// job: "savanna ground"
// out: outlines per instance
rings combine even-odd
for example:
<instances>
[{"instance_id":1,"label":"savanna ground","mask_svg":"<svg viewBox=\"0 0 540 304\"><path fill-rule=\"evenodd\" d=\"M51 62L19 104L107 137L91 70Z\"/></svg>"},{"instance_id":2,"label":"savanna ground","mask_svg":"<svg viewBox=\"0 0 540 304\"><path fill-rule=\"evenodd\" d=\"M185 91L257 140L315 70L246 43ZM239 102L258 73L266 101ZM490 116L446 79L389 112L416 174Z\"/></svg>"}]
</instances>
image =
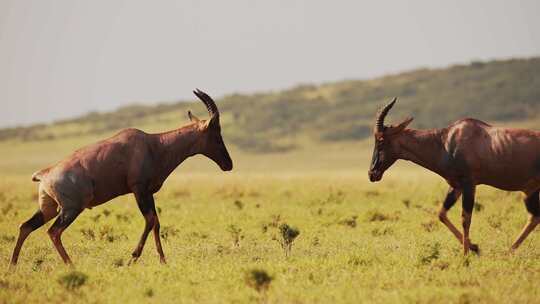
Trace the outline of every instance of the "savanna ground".
<instances>
[{"instance_id":1,"label":"savanna ground","mask_svg":"<svg viewBox=\"0 0 540 304\"><path fill-rule=\"evenodd\" d=\"M15 303L73 302L90 303L178 302L183 303L266 303L449 302L539 302L540 262L539 233L532 233L516 253L509 255L508 248L528 218L520 195L480 186L471 229L472 240L480 245L481 255L463 257L461 247L446 228L437 221L436 213L446 192L446 185L439 177L403 162L389 170L381 183L371 184L367 178L371 142L345 143L301 149L281 154L247 154L232 149L235 168L231 173L220 172L217 166L202 157L187 160L169 179L155 198L160 211L161 231L168 265L160 265L151 235L141 258L135 265L126 265L145 225L132 195L124 196L82 213L63 235L63 242L75 265L74 269L63 265L44 228L35 231L26 242L16 269L8 271L8 264L20 224L31 216L37 207L37 185L29 180L32 172L58 160L77 147L95 140L89 137L64 141L19 143L7 142L0 144L0 302ZM300 230L288 257L280 244L281 236L279 226L285 223ZM269 284L261 283L259 292L250 276L253 270L262 270L272 277ZM449 214L453 222L460 226L460 203Z\"/></svg>"}]
</instances>

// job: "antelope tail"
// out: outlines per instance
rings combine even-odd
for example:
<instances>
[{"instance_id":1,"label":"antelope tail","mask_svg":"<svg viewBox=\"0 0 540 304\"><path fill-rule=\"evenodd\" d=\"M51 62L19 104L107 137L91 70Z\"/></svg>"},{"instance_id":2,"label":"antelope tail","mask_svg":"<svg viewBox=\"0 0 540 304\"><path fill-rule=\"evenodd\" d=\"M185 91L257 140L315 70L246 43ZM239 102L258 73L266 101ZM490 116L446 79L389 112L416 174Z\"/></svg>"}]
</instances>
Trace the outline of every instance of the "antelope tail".
<instances>
[{"instance_id":1,"label":"antelope tail","mask_svg":"<svg viewBox=\"0 0 540 304\"><path fill-rule=\"evenodd\" d=\"M37 182L41 181L41 180L47 172L48 174L49 169L48 168L36 172L32 174L32 181Z\"/></svg>"}]
</instances>

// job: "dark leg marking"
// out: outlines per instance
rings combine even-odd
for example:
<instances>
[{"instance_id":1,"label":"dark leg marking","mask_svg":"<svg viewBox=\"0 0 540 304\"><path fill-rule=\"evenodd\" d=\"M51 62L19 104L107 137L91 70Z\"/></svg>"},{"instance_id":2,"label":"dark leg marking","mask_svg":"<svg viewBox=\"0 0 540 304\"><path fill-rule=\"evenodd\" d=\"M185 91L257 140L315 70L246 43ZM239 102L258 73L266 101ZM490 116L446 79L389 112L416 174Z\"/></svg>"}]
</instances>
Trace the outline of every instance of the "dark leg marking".
<instances>
[{"instance_id":1,"label":"dark leg marking","mask_svg":"<svg viewBox=\"0 0 540 304\"><path fill-rule=\"evenodd\" d=\"M469 230L471 222L472 217L472 213L474 205L475 187L472 183L468 182L463 182L462 213L463 237L462 244L463 242L464 254L468 254L469 249L473 249L470 241L469 234Z\"/></svg>"},{"instance_id":2,"label":"dark leg marking","mask_svg":"<svg viewBox=\"0 0 540 304\"><path fill-rule=\"evenodd\" d=\"M524 227L522 231L516 240L511 247L512 251L513 250L517 249L521 244L540 222L540 204L539 191L536 191L528 196L525 200L525 204L527 209L530 214L530 217L528 222Z\"/></svg>"},{"instance_id":3,"label":"dark leg marking","mask_svg":"<svg viewBox=\"0 0 540 304\"><path fill-rule=\"evenodd\" d=\"M16 265L17 263L19 254L21 249L24 242L31 232L39 228L45 224L44 215L39 209L32 217L21 225L19 229L19 233L16 245L13 252L11 261L11 265Z\"/></svg>"},{"instance_id":4,"label":"dark leg marking","mask_svg":"<svg viewBox=\"0 0 540 304\"><path fill-rule=\"evenodd\" d=\"M65 264L72 264L71 260L68 255L61 241L61 236L64 230L75 220L82 210L73 209L65 210L67 209L62 209L59 215L51 227L49 228L48 233L55 247L63 260Z\"/></svg>"},{"instance_id":5,"label":"dark leg marking","mask_svg":"<svg viewBox=\"0 0 540 304\"><path fill-rule=\"evenodd\" d=\"M470 214L472 214L473 209L474 205L475 187L469 182L465 182L463 188L463 197L462 204L463 210Z\"/></svg>"},{"instance_id":6,"label":"dark leg marking","mask_svg":"<svg viewBox=\"0 0 540 304\"><path fill-rule=\"evenodd\" d=\"M454 188L450 187L450 189L449 189L446 197L443 203L443 206L447 211L451 209L454 205L461 194L461 190Z\"/></svg>"},{"instance_id":7,"label":"dark leg marking","mask_svg":"<svg viewBox=\"0 0 540 304\"><path fill-rule=\"evenodd\" d=\"M157 213L155 209L155 202L152 194L144 194L136 193L135 195L137 202L139 208L145 219L145 227L142 234L139 242L132 254L132 259L130 260L130 264L136 262L141 255L148 236L150 230L153 230L156 246L157 251L160 257L160 261L165 264L165 258L162 247L159 234L160 228L159 220Z\"/></svg>"},{"instance_id":8,"label":"dark leg marking","mask_svg":"<svg viewBox=\"0 0 540 304\"><path fill-rule=\"evenodd\" d=\"M443 205L439 212L438 216L440 221L448 227L448 228L460 243L461 245L463 241L463 236L462 234L447 217L447 213L454 205L457 200L461 195L462 192L461 189L451 187L448 191L447 195L443 203ZM470 249L478 254L479 250L478 245L474 244L470 244Z\"/></svg>"},{"instance_id":9,"label":"dark leg marking","mask_svg":"<svg viewBox=\"0 0 540 304\"><path fill-rule=\"evenodd\" d=\"M529 195L525 200L525 204L528 212L532 215L536 217L540 217L540 208L539 191L537 191Z\"/></svg>"}]
</instances>

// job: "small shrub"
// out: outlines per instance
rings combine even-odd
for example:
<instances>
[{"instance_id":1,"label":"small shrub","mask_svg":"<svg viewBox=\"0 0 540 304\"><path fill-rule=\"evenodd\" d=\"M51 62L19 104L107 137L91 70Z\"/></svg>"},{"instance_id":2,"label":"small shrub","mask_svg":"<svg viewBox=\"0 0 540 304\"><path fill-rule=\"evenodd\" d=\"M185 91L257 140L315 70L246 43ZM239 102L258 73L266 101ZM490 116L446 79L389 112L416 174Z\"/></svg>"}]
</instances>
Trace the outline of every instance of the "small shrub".
<instances>
[{"instance_id":1,"label":"small shrub","mask_svg":"<svg viewBox=\"0 0 540 304\"><path fill-rule=\"evenodd\" d=\"M471 255L466 255L468 256L464 256L462 262L462 266L466 268L470 266L471 262Z\"/></svg>"},{"instance_id":2,"label":"small shrub","mask_svg":"<svg viewBox=\"0 0 540 304\"><path fill-rule=\"evenodd\" d=\"M162 226L160 230L160 235L162 239L166 241L167 240L171 237L177 236L178 235L180 231L172 226Z\"/></svg>"},{"instance_id":3,"label":"small shrub","mask_svg":"<svg viewBox=\"0 0 540 304\"><path fill-rule=\"evenodd\" d=\"M372 210L367 212L366 215L366 219L368 222L381 221L385 221L389 219L389 216L386 215L376 210Z\"/></svg>"},{"instance_id":4,"label":"small shrub","mask_svg":"<svg viewBox=\"0 0 540 304\"><path fill-rule=\"evenodd\" d=\"M277 215L272 215L272 219L270 223L269 222L269 226L276 228L278 227L280 222L281 222L281 217L278 213Z\"/></svg>"},{"instance_id":5,"label":"small shrub","mask_svg":"<svg viewBox=\"0 0 540 304\"><path fill-rule=\"evenodd\" d=\"M242 229L235 226L236 225L231 224L227 229L231 236L233 241L233 246L235 247L239 247L240 245L240 240L241 240L245 237L241 234L242 230Z\"/></svg>"},{"instance_id":6,"label":"small shrub","mask_svg":"<svg viewBox=\"0 0 540 304\"><path fill-rule=\"evenodd\" d=\"M433 264L432 266L440 270L444 270L449 269L447 268L451 265L448 262L438 261L434 263Z\"/></svg>"},{"instance_id":7,"label":"small shrub","mask_svg":"<svg viewBox=\"0 0 540 304\"><path fill-rule=\"evenodd\" d=\"M357 225L357 216L350 216L352 217L348 218L342 220L338 222L338 224L347 226L353 228L355 228Z\"/></svg>"},{"instance_id":8,"label":"small shrub","mask_svg":"<svg viewBox=\"0 0 540 304\"><path fill-rule=\"evenodd\" d=\"M370 259L358 256L353 256L348 259L347 264L351 265L349 266L360 267L368 267L374 264L372 259Z\"/></svg>"},{"instance_id":9,"label":"small shrub","mask_svg":"<svg viewBox=\"0 0 540 304\"><path fill-rule=\"evenodd\" d=\"M89 228L87 229L82 229L80 230L84 237L88 240L95 240L95 234L93 230Z\"/></svg>"},{"instance_id":10,"label":"small shrub","mask_svg":"<svg viewBox=\"0 0 540 304\"><path fill-rule=\"evenodd\" d=\"M245 276L245 281L248 286L255 289L258 292L264 292L268 290L271 282L273 279L266 271L258 269L254 269L252 270L247 272Z\"/></svg>"},{"instance_id":11,"label":"small shrub","mask_svg":"<svg viewBox=\"0 0 540 304\"><path fill-rule=\"evenodd\" d=\"M144 295L147 297L152 297L154 296L154 292L152 288L148 288L144 291Z\"/></svg>"},{"instance_id":12,"label":"small shrub","mask_svg":"<svg viewBox=\"0 0 540 304\"><path fill-rule=\"evenodd\" d=\"M39 271L44 261L43 259L36 259L33 264L32 269L34 271Z\"/></svg>"},{"instance_id":13,"label":"small shrub","mask_svg":"<svg viewBox=\"0 0 540 304\"><path fill-rule=\"evenodd\" d=\"M297 229L288 225L288 224L284 223L279 226L279 229L281 238L279 239L273 238L278 241L285 252L285 256L289 256L292 249L293 242L300 233L301 232Z\"/></svg>"},{"instance_id":14,"label":"small shrub","mask_svg":"<svg viewBox=\"0 0 540 304\"><path fill-rule=\"evenodd\" d=\"M331 190L329 194L326 198L314 201L317 203L317 202L322 205L333 204L340 204L344 201L345 197L345 193L343 191L339 190L335 191Z\"/></svg>"},{"instance_id":15,"label":"small shrub","mask_svg":"<svg viewBox=\"0 0 540 304\"><path fill-rule=\"evenodd\" d=\"M432 232L438 227L438 223L436 221L432 220L433 221L426 222L421 224L425 231L426 230L428 232Z\"/></svg>"},{"instance_id":16,"label":"small shrub","mask_svg":"<svg viewBox=\"0 0 540 304\"><path fill-rule=\"evenodd\" d=\"M130 221L130 217L128 215L124 214L116 214L116 219L119 221L128 222Z\"/></svg>"},{"instance_id":17,"label":"small shrub","mask_svg":"<svg viewBox=\"0 0 540 304\"><path fill-rule=\"evenodd\" d=\"M127 239L127 236L124 234L117 234L114 232L114 228L111 226L105 225L100 228L99 232L100 240L105 240L109 242L114 242L123 239Z\"/></svg>"},{"instance_id":18,"label":"small shrub","mask_svg":"<svg viewBox=\"0 0 540 304\"><path fill-rule=\"evenodd\" d=\"M408 209L409 207L410 209L410 200L406 199L402 200L403 205Z\"/></svg>"},{"instance_id":19,"label":"small shrub","mask_svg":"<svg viewBox=\"0 0 540 304\"><path fill-rule=\"evenodd\" d=\"M235 200L234 203L235 207L239 210L243 209L244 205L242 202L243 201L237 200Z\"/></svg>"},{"instance_id":20,"label":"small shrub","mask_svg":"<svg viewBox=\"0 0 540 304\"><path fill-rule=\"evenodd\" d=\"M208 234L195 231L189 234L189 235L194 238L205 239L206 239L210 236Z\"/></svg>"},{"instance_id":21,"label":"small shrub","mask_svg":"<svg viewBox=\"0 0 540 304\"><path fill-rule=\"evenodd\" d=\"M479 212L483 210L484 208L484 207L481 203L477 202L475 202L474 207L474 211Z\"/></svg>"},{"instance_id":22,"label":"small shrub","mask_svg":"<svg viewBox=\"0 0 540 304\"><path fill-rule=\"evenodd\" d=\"M376 227L378 228L374 228L371 232L372 236L376 236L374 237L380 236L389 235L393 234L393 230L392 229L388 227L380 228Z\"/></svg>"},{"instance_id":23,"label":"small shrub","mask_svg":"<svg viewBox=\"0 0 540 304\"><path fill-rule=\"evenodd\" d=\"M74 290L79 288L85 284L88 278L89 277L85 274L81 272L77 271L74 271L62 276L58 279L58 282L67 289L70 290Z\"/></svg>"},{"instance_id":24,"label":"small shrub","mask_svg":"<svg viewBox=\"0 0 540 304\"><path fill-rule=\"evenodd\" d=\"M219 244L216 248L217 253L221 255L222 254L226 251L226 249L223 245Z\"/></svg>"},{"instance_id":25,"label":"small shrub","mask_svg":"<svg viewBox=\"0 0 540 304\"><path fill-rule=\"evenodd\" d=\"M113 264L116 267L120 267L124 266L124 262L122 258L119 258L115 260Z\"/></svg>"},{"instance_id":26,"label":"small shrub","mask_svg":"<svg viewBox=\"0 0 540 304\"><path fill-rule=\"evenodd\" d=\"M425 265L429 264L440 257L440 247L441 249L440 243L436 242L437 243L429 244L425 245L421 252L420 253L418 258L420 264Z\"/></svg>"},{"instance_id":27,"label":"small shrub","mask_svg":"<svg viewBox=\"0 0 540 304\"><path fill-rule=\"evenodd\" d=\"M502 223L499 217L497 216L492 215L487 218L487 221L490 226L495 229L499 229L502 225Z\"/></svg>"},{"instance_id":28,"label":"small shrub","mask_svg":"<svg viewBox=\"0 0 540 304\"><path fill-rule=\"evenodd\" d=\"M385 214L375 209L376 210L369 210L365 215L365 219L367 222L388 221L397 221L399 218L399 212L395 212L394 214L390 215L389 214Z\"/></svg>"}]
</instances>

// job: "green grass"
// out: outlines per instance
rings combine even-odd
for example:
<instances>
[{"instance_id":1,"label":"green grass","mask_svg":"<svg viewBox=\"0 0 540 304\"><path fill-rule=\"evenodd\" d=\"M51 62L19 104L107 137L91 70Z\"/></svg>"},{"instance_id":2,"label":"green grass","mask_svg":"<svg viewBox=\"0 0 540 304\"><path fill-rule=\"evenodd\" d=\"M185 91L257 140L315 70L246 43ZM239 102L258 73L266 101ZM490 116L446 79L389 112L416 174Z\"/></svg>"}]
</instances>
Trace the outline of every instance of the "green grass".
<instances>
[{"instance_id":1,"label":"green grass","mask_svg":"<svg viewBox=\"0 0 540 304\"><path fill-rule=\"evenodd\" d=\"M447 189L440 177L407 163L399 162L387 172L381 183L368 183L367 175L372 143L369 135L375 111L390 96L402 96L388 121L410 114L416 117L413 127L438 127L463 116L472 116L512 127L538 128L539 58L473 64L437 70L422 70L366 81L349 81L313 86L301 86L287 91L264 94L226 96L219 101L224 137L234 161L234 171L222 173L215 164L201 156L189 159L176 170L156 196L168 265L160 265L151 235L138 264L126 266L143 229L144 221L132 196L124 196L90 210L85 210L63 236L65 246L75 264L74 268L64 266L43 228L33 233L25 243L16 269L8 270L8 264L20 224L31 216L37 207L37 185L29 180L33 172L55 163L80 147L116 133L120 127L133 126L153 133L178 127L187 121L186 112L190 107L203 117L202 104L184 103L126 107L111 113L95 113L76 119L43 126L0 130L0 303L63 303L68 302L95 303L144 302L167 303L306 303L410 302L414 303L539 302L540 263L539 234L533 232L516 253L508 254L508 248L528 218L520 195L479 186L471 230L472 241L479 244L482 254L463 257L461 246L435 216ZM460 203L449 213L451 220L460 228ZM285 224L295 228L288 231L289 241L284 241L280 228ZM293 239L294 229L300 234Z\"/></svg>"},{"instance_id":2,"label":"green grass","mask_svg":"<svg viewBox=\"0 0 540 304\"><path fill-rule=\"evenodd\" d=\"M526 221L527 215L520 194L504 192L485 187L479 187L477 201L484 207L474 212L471 233L472 240L480 245L482 255L463 257L461 247L446 228L437 221L436 213L447 189L441 178L406 163L400 163L389 170L381 183L373 184L366 180L370 153L368 142L321 145L282 154L254 155L235 150L231 153L236 163L236 169L229 173L220 172L216 165L202 157L189 160L175 172L156 196L168 265L160 265L151 235L137 264L126 266L143 229L144 221L132 196L125 196L84 212L64 234L63 242L75 265L74 269L63 265L43 227L33 233L26 242L16 269L8 272L8 264L20 223L29 218L36 209L36 184L30 181L31 172L53 162L81 144L82 140L0 145L0 164L3 174L0 186L0 302L19 303L67 302L98 303L120 302L191 303L316 303L405 302L423 303L444 302L466 303L479 302L537 302L539 297L540 263L539 234L534 232L514 255L508 253L509 246ZM294 241L288 258L279 242L279 226L285 223L301 231ZM266 289L257 290L247 278L255 270L261 270L273 278ZM459 226L460 208L458 204L450 213L450 218Z\"/></svg>"}]
</instances>

